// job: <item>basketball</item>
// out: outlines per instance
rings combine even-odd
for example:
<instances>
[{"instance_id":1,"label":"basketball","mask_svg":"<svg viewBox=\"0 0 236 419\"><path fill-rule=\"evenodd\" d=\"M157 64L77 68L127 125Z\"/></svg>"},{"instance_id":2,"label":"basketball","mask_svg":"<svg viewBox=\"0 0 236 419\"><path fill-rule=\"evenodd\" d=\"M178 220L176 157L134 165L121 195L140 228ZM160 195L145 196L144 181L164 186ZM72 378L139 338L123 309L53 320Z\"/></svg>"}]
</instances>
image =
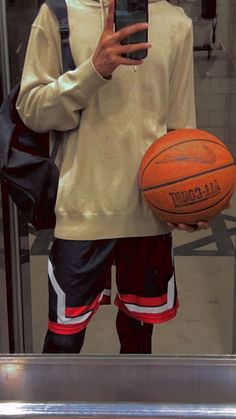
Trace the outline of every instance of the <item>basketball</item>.
<instances>
[{"instance_id":1,"label":"basketball","mask_svg":"<svg viewBox=\"0 0 236 419\"><path fill-rule=\"evenodd\" d=\"M236 165L233 156L225 144L220 140L206 131L197 129L179 129L169 132L158 139L148 148L141 162L139 173L139 186L141 193L149 207L164 221L174 223L195 224L199 221L208 221L225 209L233 193L236 180Z\"/></svg>"}]
</instances>

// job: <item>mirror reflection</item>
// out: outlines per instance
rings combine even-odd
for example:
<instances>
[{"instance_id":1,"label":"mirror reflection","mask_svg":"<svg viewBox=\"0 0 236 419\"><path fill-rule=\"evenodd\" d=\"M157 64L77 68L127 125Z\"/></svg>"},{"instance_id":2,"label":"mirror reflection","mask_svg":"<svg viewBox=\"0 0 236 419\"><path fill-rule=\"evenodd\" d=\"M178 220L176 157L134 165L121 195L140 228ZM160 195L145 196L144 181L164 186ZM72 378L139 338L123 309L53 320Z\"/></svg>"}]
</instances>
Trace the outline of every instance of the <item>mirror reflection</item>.
<instances>
[{"instance_id":1,"label":"mirror reflection","mask_svg":"<svg viewBox=\"0 0 236 419\"><path fill-rule=\"evenodd\" d=\"M229 207L211 221L210 228L192 233L177 230L173 230L173 249L179 302L180 306L176 317L155 325L152 337L152 354L228 354L234 352L235 308L235 221L236 195L234 194ZM9 207L7 197L2 184L1 240L0 323L1 352L9 351L41 353L48 324L48 257L52 248L53 230L38 231L17 212L10 200ZM236 2L216 1L216 12L204 9L202 1L188 2L173 0L171 5L182 8L193 23L193 33L194 79L197 127L207 131L224 141L234 156L236 156L235 129L235 48ZM113 264L111 281L107 281L103 304L89 323L81 353L88 354L117 354L121 349L116 329L117 319L117 307L113 304L116 297L116 269ZM9 56L11 86L20 80L24 63L26 47L32 21L36 15L38 6L35 1L25 0L19 1L9 0L6 4L8 35L8 48L5 52ZM148 346L152 330L147 330L147 337L141 339ZM20 270L16 267L20 251ZM77 317L79 312L73 312L72 316ZM12 288L8 284L13 277ZM139 350L149 352L151 348ZM57 248L59 255L62 250ZM1 72L7 70L1 67ZM146 252L150 255L151 249Z\"/></svg>"}]
</instances>

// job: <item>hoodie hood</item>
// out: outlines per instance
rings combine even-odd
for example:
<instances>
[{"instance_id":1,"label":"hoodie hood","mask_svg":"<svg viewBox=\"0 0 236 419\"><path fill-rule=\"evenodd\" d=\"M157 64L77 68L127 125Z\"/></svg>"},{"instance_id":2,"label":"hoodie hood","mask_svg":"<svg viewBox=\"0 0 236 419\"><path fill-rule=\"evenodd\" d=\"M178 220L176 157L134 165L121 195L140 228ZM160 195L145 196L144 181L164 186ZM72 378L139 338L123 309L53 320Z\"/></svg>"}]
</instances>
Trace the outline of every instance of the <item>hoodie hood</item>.
<instances>
[{"instance_id":1,"label":"hoodie hood","mask_svg":"<svg viewBox=\"0 0 236 419\"><path fill-rule=\"evenodd\" d=\"M82 0L82 4L83 3L89 6L96 7L100 7L100 0ZM149 3L156 3L162 1L167 1L165 0L148 0ZM104 7L105 6L109 5L108 4L108 0L103 0Z\"/></svg>"},{"instance_id":2,"label":"hoodie hood","mask_svg":"<svg viewBox=\"0 0 236 419\"><path fill-rule=\"evenodd\" d=\"M105 20L105 10L103 9L107 8L109 0L81 0L82 3L90 7L96 7L101 9L101 20L102 28L104 28ZM165 0L148 0L149 3L157 3L163 1L167 1Z\"/></svg>"}]
</instances>

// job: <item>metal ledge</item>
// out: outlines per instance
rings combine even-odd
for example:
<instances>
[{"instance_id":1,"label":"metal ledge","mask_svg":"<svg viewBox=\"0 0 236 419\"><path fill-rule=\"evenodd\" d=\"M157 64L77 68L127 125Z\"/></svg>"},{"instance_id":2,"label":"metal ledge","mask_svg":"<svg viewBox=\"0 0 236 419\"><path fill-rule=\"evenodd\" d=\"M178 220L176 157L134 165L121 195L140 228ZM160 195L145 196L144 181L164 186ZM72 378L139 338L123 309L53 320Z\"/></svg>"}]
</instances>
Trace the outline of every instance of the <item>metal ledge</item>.
<instances>
[{"instance_id":1,"label":"metal ledge","mask_svg":"<svg viewBox=\"0 0 236 419\"><path fill-rule=\"evenodd\" d=\"M51 356L39 355L41 356L12 356L0 357L0 418L9 419L23 418L27 419L46 418L108 419L163 418L177 419L184 418L236 418L236 356L177 356L108 356L104 357L63 355Z\"/></svg>"},{"instance_id":2,"label":"metal ledge","mask_svg":"<svg viewBox=\"0 0 236 419\"><path fill-rule=\"evenodd\" d=\"M171 404L164 406L161 404L137 404L139 403L122 404L115 403L111 404L107 403L101 404L87 404L71 403L67 404L63 403L47 403L43 404L31 403L0 403L0 418L22 418L29 419L42 418L51 418L55 419L63 417L68 418L72 417L77 419L92 418L100 419L104 418L109 419L115 418L119 419L136 418L141 418L145 419L152 418L169 418L173 419L186 418L190 419L195 418L211 418L226 419L236 418L236 405L218 405L206 404L202 405L180 404Z\"/></svg>"}]
</instances>

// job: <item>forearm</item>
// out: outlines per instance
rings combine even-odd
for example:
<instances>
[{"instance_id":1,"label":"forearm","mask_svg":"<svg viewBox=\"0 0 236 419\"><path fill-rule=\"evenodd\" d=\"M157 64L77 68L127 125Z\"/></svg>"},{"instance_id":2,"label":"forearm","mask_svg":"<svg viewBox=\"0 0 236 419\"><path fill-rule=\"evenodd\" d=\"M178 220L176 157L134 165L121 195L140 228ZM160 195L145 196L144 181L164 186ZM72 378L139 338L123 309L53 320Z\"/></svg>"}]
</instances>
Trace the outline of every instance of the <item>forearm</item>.
<instances>
[{"instance_id":1,"label":"forearm","mask_svg":"<svg viewBox=\"0 0 236 419\"><path fill-rule=\"evenodd\" d=\"M100 86L107 82L107 81L97 74L93 67L90 59L74 70L66 73L60 76L55 80L46 74L40 76L35 74L23 77L21 89L17 104L18 111L25 124L36 131L61 130L68 130L76 128L79 124L81 110L88 106L92 96Z\"/></svg>"}]
</instances>

